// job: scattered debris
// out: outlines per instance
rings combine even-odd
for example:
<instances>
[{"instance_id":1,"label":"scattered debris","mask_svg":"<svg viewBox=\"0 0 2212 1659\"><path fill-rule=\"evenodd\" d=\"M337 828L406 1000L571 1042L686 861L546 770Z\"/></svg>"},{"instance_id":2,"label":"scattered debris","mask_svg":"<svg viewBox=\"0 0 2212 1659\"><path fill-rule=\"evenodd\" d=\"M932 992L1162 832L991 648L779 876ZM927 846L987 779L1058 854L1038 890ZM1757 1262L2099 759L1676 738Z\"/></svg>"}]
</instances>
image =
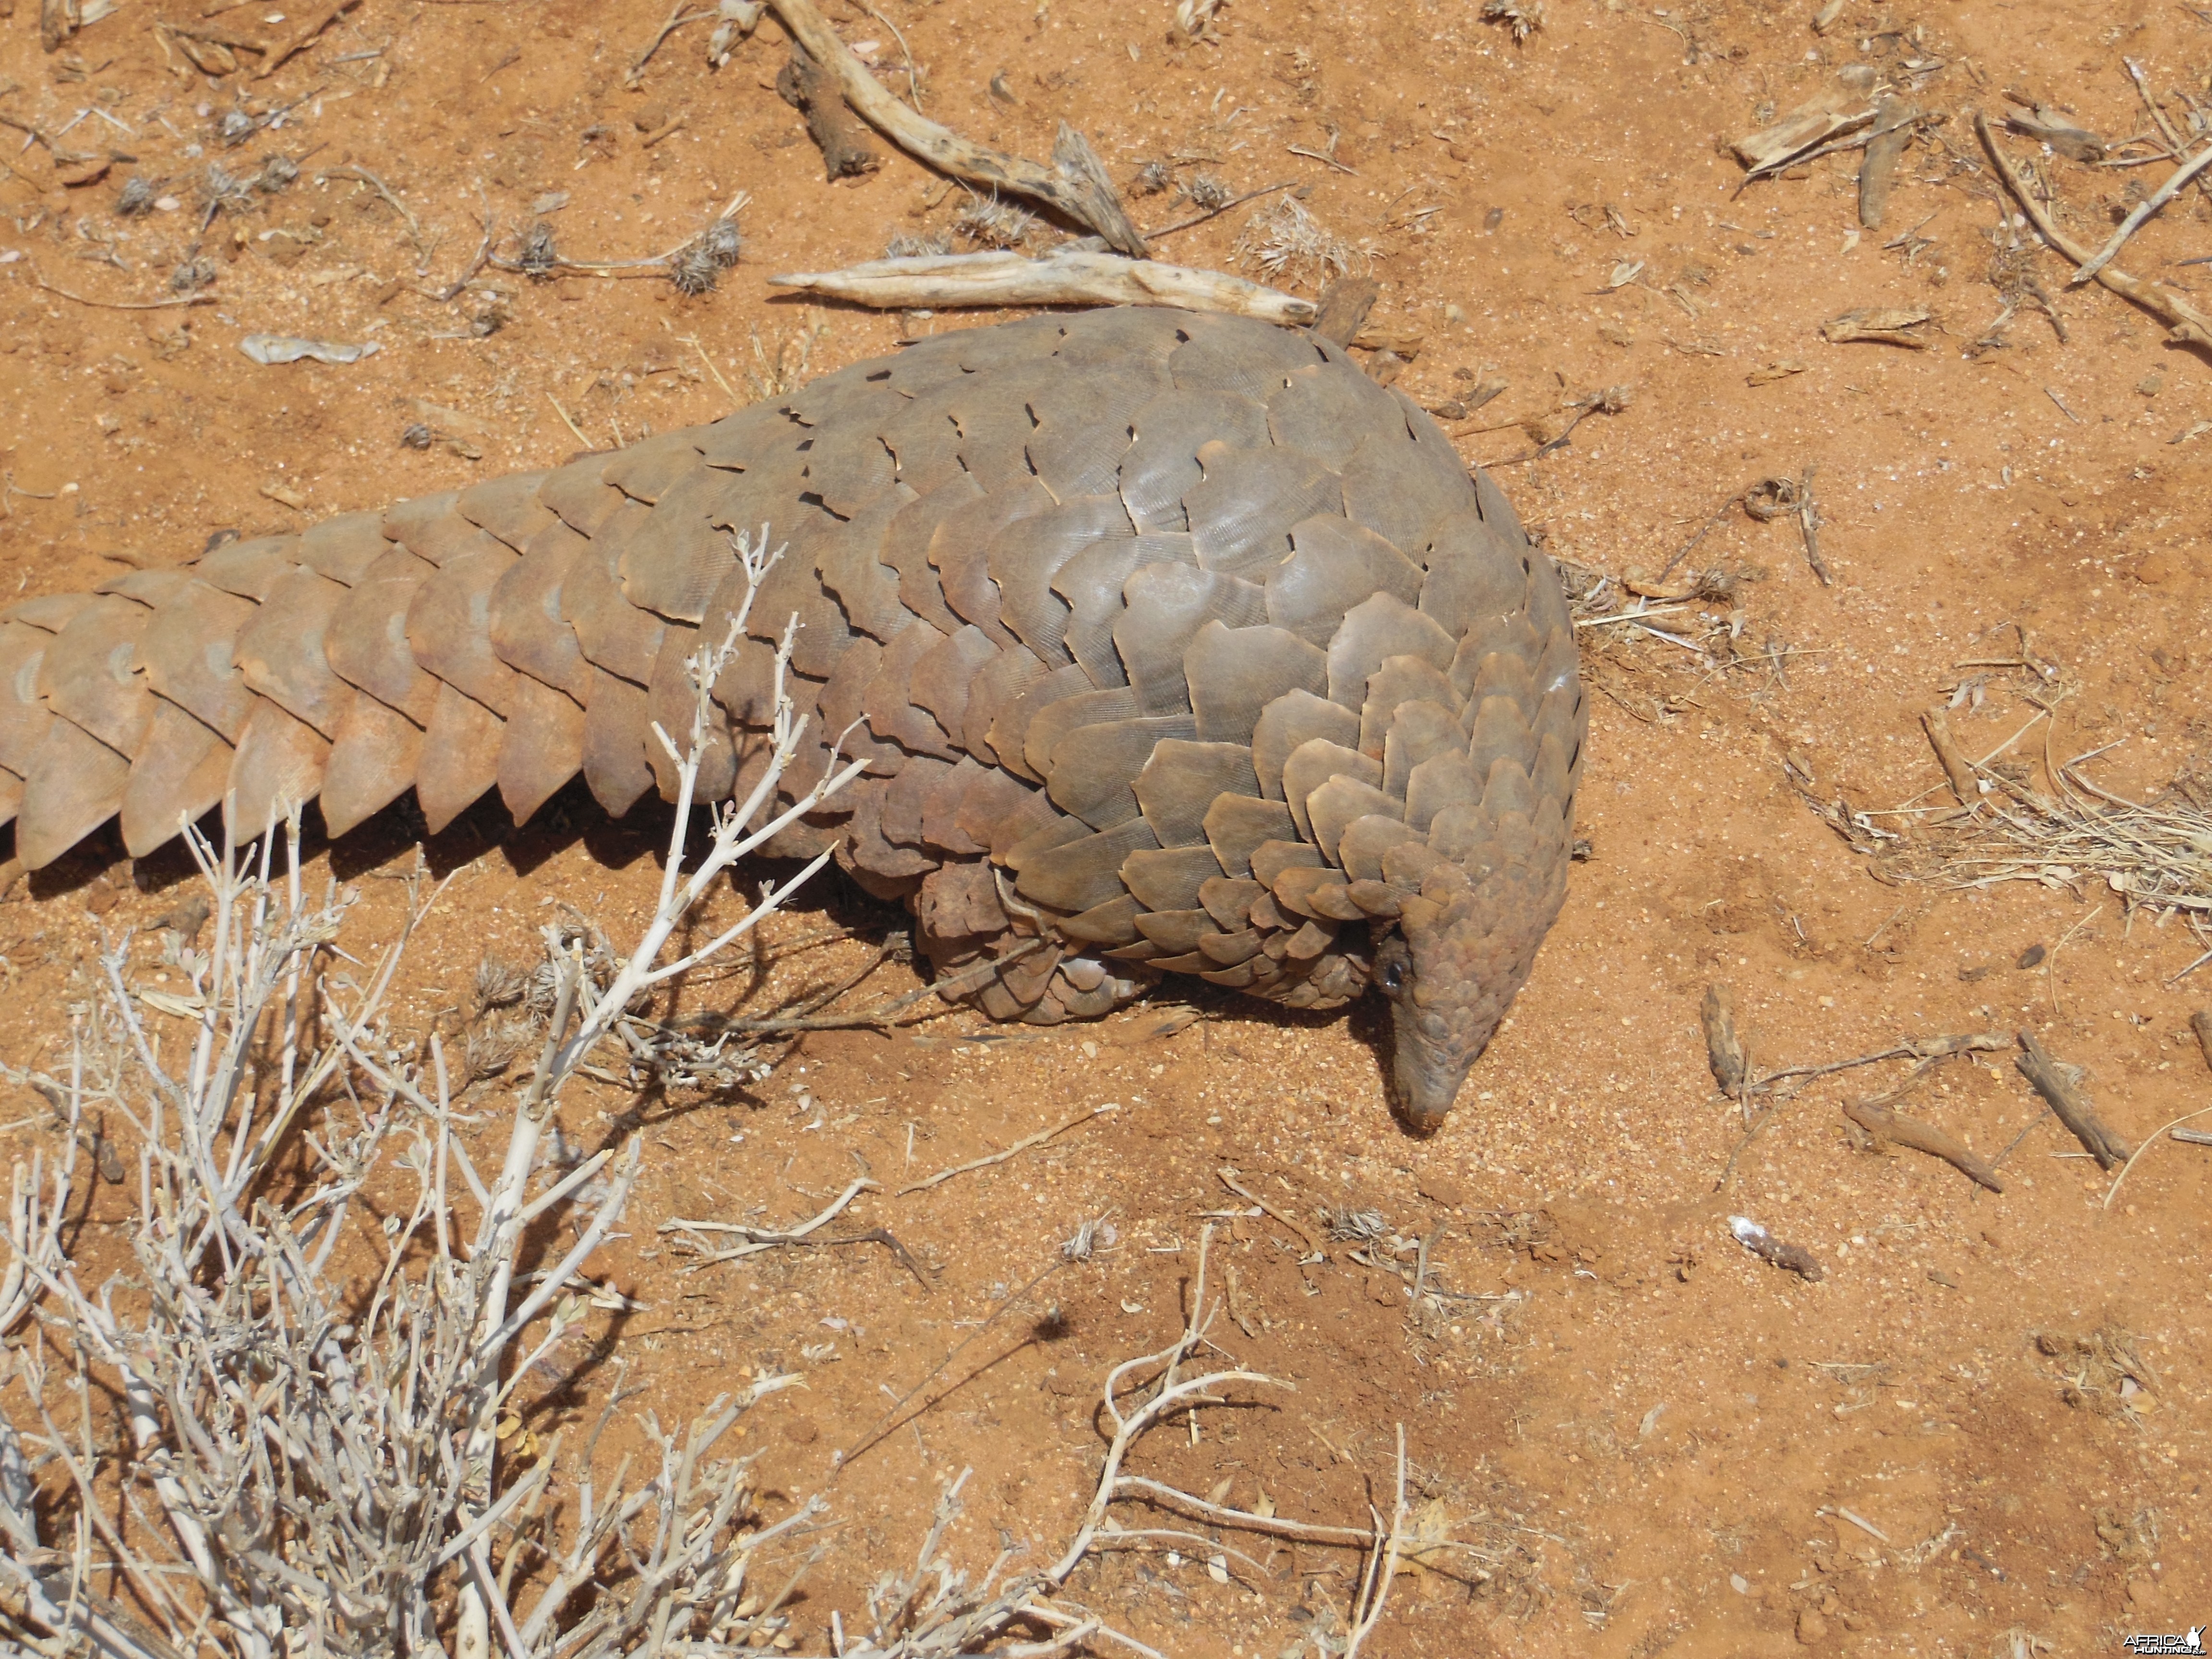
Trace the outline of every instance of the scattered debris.
<instances>
[{"instance_id":1,"label":"scattered debris","mask_svg":"<svg viewBox=\"0 0 2212 1659\"><path fill-rule=\"evenodd\" d=\"M2181 298L2172 289L2147 283L2109 264L2096 271L2097 282L2169 325L2169 339L2212 350L2212 319ZM2006 187L2047 244L2079 266L2093 256L2058 229L2045 204L2023 182L1996 143L1986 115L1976 114L1976 131Z\"/></svg>"},{"instance_id":2,"label":"scattered debris","mask_svg":"<svg viewBox=\"0 0 2212 1659\"><path fill-rule=\"evenodd\" d=\"M240 339L240 349L246 356L263 365L275 365L307 360L339 365L354 363L380 350L380 343L373 340L359 343L335 343L267 334L250 334Z\"/></svg>"},{"instance_id":3,"label":"scattered debris","mask_svg":"<svg viewBox=\"0 0 2212 1659\"><path fill-rule=\"evenodd\" d=\"M1310 1231L1280 1207L1273 1204L1241 1183L1238 1171L1232 1168L1224 1168L1217 1171L1218 1176L1230 1191L1255 1206L1270 1217L1292 1231L1306 1244L1310 1255L1318 1256L1322 1254L1320 1243Z\"/></svg>"},{"instance_id":4,"label":"scattered debris","mask_svg":"<svg viewBox=\"0 0 2212 1659\"><path fill-rule=\"evenodd\" d=\"M1809 365L1800 360L1786 358L1775 361L1750 371L1746 376L1747 385L1755 387L1772 384L1806 372Z\"/></svg>"},{"instance_id":5,"label":"scattered debris","mask_svg":"<svg viewBox=\"0 0 2212 1659\"><path fill-rule=\"evenodd\" d=\"M1746 184L1815 158L1834 142L1861 132L1876 121L1877 107L1849 88L1840 87L1733 143L1731 149L1747 169Z\"/></svg>"},{"instance_id":6,"label":"scattered debris","mask_svg":"<svg viewBox=\"0 0 2212 1659\"><path fill-rule=\"evenodd\" d=\"M724 216L714 220L670 261L672 280L680 292L694 297L714 290L723 272L739 264L744 243L735 220Z\"/></svg>"},{"instance_id":7,"label":"scattered debris","mask_svg":"<svg viewBox=\"0 0 2212 1659\"><path fill-rule=\"evenodd\" d=\"M1879 229L1883 224L1898 164L1910 143L1913 126L1922 113L1917 107L1893 98L1885 98L1879 102L1859 173L1859 219L1865 229Z\"/></svg>"},{"instance_id":8,"label":"scattered debris","mask_svg":"<svg viewBox=\"0 0 2212 1659\"><path fill-rule=\"evenodd\" d=\"M767 9L763 0L719 0L717 15L720 21L709 38L707 55L711 66L717 69L724 67L741 41L751 35Z\"/></svg>"},{"instance_id":9,"label":"scattered debris","mask_svg":"<svg viewBox=\"0 0 2212 1659\"><path fill-rule=\"evenodd\" d=\"M1059 1253L1062 1260L1072 1264L1087 1263L1094 1260L1101 1250L1111 1249L1119 1241L1118 1231L1106 1217L1086 1219L1079 1224L1074 1233L1060 1244Z\"/></svg>"},{"instance_id":10,"label":"scattered debris","mask_svg":"<svg viewBox=\"0 0 2212 1659\"><path fill-rule=\"evenodd\" d=\"M1981 787L1951 733L1945 709L1933 708L1923 712L1922 724L1954 793L1960 805L1972 807L1982 799Z\"/></svg>"},{"instance_id":11,"label":"scattered debris","mask_svg":"<svg viewBox=\"0 0 2212 1659\"><path fill-rule=\"evenodd\" d=\"M2153 193L2134 207L2101 249L2078 267L2069 279L2068 287L2079 287L2092 280L2116 257L2129 239L2191 181L2212 165L2212 148L2208 148L2181 165Z\"/></svg>"},{"instance_id":12,"label":"scattered debris","mask_svg":"<svg viewBox=\"0 0 2212 1659\"><path fill-rule=\"evenodd\" d=\"M2129 908L2212 920L2212 814L2179 790L2158 801L2140 804L2115 795L2092 782L2081 769L2087 755L2055 765L2055 793L2028 787L1990 766L1994 755L1966 762L1975 787L1967 799L1977 810L1954 821L1933 864L1899 869L1899 877L1973 889L2014 880L2063 888L2094 879L2119 896Z\"/></svg>"},{"instance_id":13,"label":"scattered debris","mask_svg":"<svg viewBox=\"0 0 2212 1659\"><path fill-rule=\"evenodd\" d=\"M1105 1042L1115 1047L1136 1047L1175 1035L1200 1021L1199 1011L1187 1005L1171 1005L1139 1010L1101 1029Z\"/></svg>"},{"instance_id":14,"label":"scattered debris","mask_svg":"<svg viewBox=\"0 0 2212 1659\"><path fill-rule=\"evenodd\" d=\"M331 22L359 3L359 0L328 0L303 16L295 29L284 40L270 45L256 75L256 79L265 79L294 56L311 44Z\"/></svg>"},{"instance_id":15,"label":"scattered debris","mask_svg":"<svg viewBox=\"0 0 2212 1659\"><path fill-rule=\"evenodd\" d=\"M1039 227L1038 218L1016 204L1002 202L994 191L987 197L969 193L969 202L953 219L952 233L978 247L999 250L1018 249Z\"/></svg>"},{"instance_id":16,"label":"scattered debris","mask_svg":"<svg viewBox=\"0 0 2212 1659\"><path fill-rule=\"evenodd\" d=\"M2060 1398L2067 1406L2106 1416L2136 1416L2142 1408L2137 1396L2160 1393L2163 1384L2154 1367L2144 1358L2136 1337L2123 1329L2109 1327L2085 1335L2046 1330L2035 1334L2036 1354L2052 1364L2053 1379L2060 1383ZM2106 1542L2125 1547L2124 1531L2100 1516L2100 1536L2119 1532L2120 1539L2106 1538Z\"/></svg>"},{"instance_id":17,"label":"scattered debris","mask_svg":"<svg viewBox=\"0 0 2212 1659\"><path fill-rule=\"evenodd\" d=\"M1825 1270L1805 1248L1779 1241L1763 1225L1746 1216L1730 1216L1728 1225L1731 1235L1741 1245L1773 1265L1796 1274L1808 1282L1818 1282L1825 1277Z\"/></svg>"},{"instance_id":18,"label":"scattered debris","mask_svg":"<svg viewBox=\"0 0 2212 1659\"><path fill-rule=\"evenodd\" d=\"M733 7L727 0L714 10L686 10L688 0L678 0L654 34L627 68L623 84L634 89L641 85L643 70L671 34L687 24L714 16L721 20L708 47L709 61L717 68L734 48L738 40L750 35L764 8L739 0Z\"/></svg>"},{"instance_id":19,"label":"scattered debris","mask_svg":"<svg viewBox=\"0 0 2212 1659\"><path fill-rule=\"evenodd\" d=\"M425 399L411 399L411 407L417 418L403 430L401 442L406 447L423 451L440 444L459 458L471 461L481 459L485 452L478 440L491 438L491 430L484 423L463 412Z\"/></svg>"},{"instance_id":20,"label":"scattered debris","mask_svg":"<svg viewBox=\"0 0 2212 1659\"><path fill-rule=\"evenodd\" d=\"M1750 487L1741 498L1747 514L1762 523L1793 515L1797 518L1809 568L1823 586L1832 586L1832 579L1821 556L1818 537L1820 522L1811 487L1817 466L1808 463L1801 478L1794 480L1785 476L1764 479Z\"/></svg>"},{"instance_id":21,"label":"scattered debris","mask_svg":"<svg viewBox=\"0 0 2212 1659\"><path fill-rule=\"evenodd\" d=\"M1215 42L1218 38L1218 18L1226 0L1178 0L1176 14L1176 27L1188 40Z\"/></svg>"},{"instance_id":22,"label":"scattered debris","mask_svg":"<svg viewBox=\"0 0 2212 1659\"><path fill-rule=\"evenodd\" d=\"M941 258L952 252L951 237L943 233L911 234L901 233L891 236L886 243L884 257L888 260L919 258Z\"/></svg>"},{"instance_id":23,"label":"scattered debris","mask_svg":"<svg viewBox=\"0 0 2212 1659\"><path fill-rule=\"evenodd\" d=\"M1121 1103L1114 1100L1082 1111L1059 1124L1022 1139L998 1152L939 1171L932 1176L898 1188L895 1195L901 1197L934 1188L958 1176L1004 1163L1022 1152L1052 1139L1071 1129L1085 1125L1102 1115L1118 1110Z\"/></svg>"},{"instance_id":24,"label":"scattered debris","mask_svg":"<svg viewBox=\"0 0 2212 1659\"><path fill-rule=\"evenodd\" d=\"M1130 185L1131 193L1139 196L1151 196L1163 193L1173 187L1175 181L1172 162L1165 159L1155 158L1142 164Z\"/></svg>"},{"instance_id":25,"label":"scattered debris","mask_svg":"<svg viewBox=\"0 0 2212 1659\"><path fill-rule=\"evenodd\" d=\"M534 282L545 282L556 276L564 262L558 252L551 226L542 219L533 222L524 233L514 261L514 268Z\"/></svg>"},{"instance_id":26,"label":"scattered debris","mask_svg":"<svg viewBox=\"0 0 2212 1659\"><path fill-rule=\"evenodd\" d=\"M1206 215L1217 214L1232 204L1237 198L1227 185L1211 173L1201 173L1194 175L1184 189L1183 198Z\"/></svg>"},{"instance_id":27,"label":"scattered debris","mask_svg":"<svg viewBox=\"0 0 2212 1659\"><path fill-rule=\"evenodd\" d=\"M487 220L484 239L472 265L477 269L485 264L524 274L537 282L566 272L604 277L666 277L682 292L692 296L713 290L723 272L740 262L744 245L737 216L751 202L749 193L739 190L692 238L662 253L626 259L601 261L574 258L560 252L543 221L533 223L520 240L514 256L503 256L492 252L492 226ZM445 301L459 295L474 277L475 268L431 296ZM503 317L477 332L492 332Z\"/></svg>"}]
</instances>

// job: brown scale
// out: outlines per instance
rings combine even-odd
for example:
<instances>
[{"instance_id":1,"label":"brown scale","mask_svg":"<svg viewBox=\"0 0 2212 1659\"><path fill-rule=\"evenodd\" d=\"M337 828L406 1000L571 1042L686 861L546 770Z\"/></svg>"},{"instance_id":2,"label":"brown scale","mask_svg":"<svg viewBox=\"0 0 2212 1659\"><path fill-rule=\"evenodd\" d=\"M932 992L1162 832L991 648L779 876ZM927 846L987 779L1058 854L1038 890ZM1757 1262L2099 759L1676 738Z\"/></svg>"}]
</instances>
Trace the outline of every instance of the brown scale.
<instances>
[{"instance_id":1,"label":"brown scale","mask_svg":"<svg viewBox=\"0 0 2212 1659\"><path fill-rule=\"evenodd\" d=\"M319 797L326 828L343 835L411 789L433 832L493 789L521 821L578 776L613 814L677 783L651 726L690 730L695 653L720 642L746 596L738 538L781 550L749 614L742 653L715 684L704 793L743 793L763 776L776 683L771 644L799 623L785 690L810 723L779 799L792 802L842 754L866 759L862 779L776 838L777 853L829 850L870 890L905 902L939 971L998 964L963 994L995 1017L1048 1022L1101 1013L1176 971L1304 1008L1334 1006L1380 982L1394 1000L1401 1103L1432 1121L1522 980L1561 897L1586 719L1563 593L1503 497L1407 398L1375 385L1329 343L1236 319L1121 309L942 335L701 428L210 552L189 567L130 572L95 595L39 595L0 612L0 815L35 868L118 816L127 849L141 855L228 799L240 836Z\"/></svg>"}]
</instances>

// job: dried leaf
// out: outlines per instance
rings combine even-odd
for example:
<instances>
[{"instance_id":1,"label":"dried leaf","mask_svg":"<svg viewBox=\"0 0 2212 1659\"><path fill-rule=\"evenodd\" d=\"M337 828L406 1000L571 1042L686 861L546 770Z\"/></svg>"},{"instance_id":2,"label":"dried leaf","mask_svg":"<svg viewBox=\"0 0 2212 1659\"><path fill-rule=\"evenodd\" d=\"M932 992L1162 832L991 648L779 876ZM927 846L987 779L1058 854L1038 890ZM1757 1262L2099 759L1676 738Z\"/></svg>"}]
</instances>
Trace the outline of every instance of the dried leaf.
<instances>
[{"instance_id":1,"label":"dried leaf","mask_svg":"<svg viewBox=\"0 0 2212 1659\"><path fill-rule=\"evenodd\" d=\"M1792 359L1781 359L1753 370L1747 377L1747 384L1753 387L1771 384L1805 372L1808 366L1802 361Z\"/></svg>"}]
</instances>

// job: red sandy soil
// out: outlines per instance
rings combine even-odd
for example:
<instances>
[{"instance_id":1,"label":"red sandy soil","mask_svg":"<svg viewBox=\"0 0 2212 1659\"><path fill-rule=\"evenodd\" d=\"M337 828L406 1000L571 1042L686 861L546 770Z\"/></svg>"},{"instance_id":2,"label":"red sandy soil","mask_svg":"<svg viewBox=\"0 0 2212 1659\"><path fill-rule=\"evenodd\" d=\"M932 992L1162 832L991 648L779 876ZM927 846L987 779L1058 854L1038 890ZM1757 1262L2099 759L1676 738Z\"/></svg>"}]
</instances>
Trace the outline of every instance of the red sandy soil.
<instances>
[{"instance_id":1,"label":"red sandy soil","mask_svg":"<svg viewBox=\"0 0 2212 1659\"><path fill-rule=\"evenodd\" d=\"M2212 1554L2199 1506L2207 1462L2207 1152L2161 1139L2108 1208L2110 1181L2041 1107L2005 1055L1948 1062L1902 1106L1986 1155L2010 1148L2001 1197L1942 1163L1864 1144L1838 1108L1902 1079L1899 1064L1833 1075L1784 1107L1715 1190L1744 1133L1706 1067L1698 1006L1715 981L1732 986L1754 1066L1808 1064L1878 1051L1918 1036L2030 1026L2132 1141L2209 1100L2188 1013L2212 998L2212 970L2173 979L2205 946L2087 872L2045 885L1890 884L1809 803L1948 805L1918 715L1980 675L1959 744L1978 758L2055 702L2014 752L2026 781L2045 763L2116 742L2089 769L2132 799L2206 765L2204 355L2054 257L2005 253L2012 233L1966 112L2002 114L2008 88L2115 140L2150 129L2130 58L2179 119L2212 65L2212 16L2185 5L1850 1L1824 35L1809 2L1556 0L1524 43L1469 4L1331 7L1232 0L1216 40L1176 45L1157 0L1119 7L882 1L926 67L931 115L1033 156L1064 117L1091 135L1118 181L1164 156L1236 191L1287 180L1382 287L1376 320L1420 341L1399 384L1432 407L1510 383L1452 428L1560 557L1612 573L1663 566L1720 503L1747 484L1814 470L1828 587L1809 573L1795 520L1729 514L1693 563L1736 578L1730 668L1647 635L1593 660L1598 692L1566 913L1447 1128L1421 1140L1388 1116L1374 1048L1380 1020L1291 1016L1204 994L1192 1026L1147 1041L1140 1011L1096 1028L993 1031L968 1017L806 1039L734 1100L578 1090L565 1119L586 1146L645 1135L645 1175L601 1273L644 1310L606 1318L664 1424L761 1368L800 1369L748 1423L770 1490L826 1492L843 1528L797 1604L802 1650L825 1644L828 1612L911 1556L939 1489L974 1469L954 1555L979 1571L1003 1546L1055 1555L1097 1479L1097 1383L1182 1322L1205 1218L1249 1207L1221 1170L1316 1236L1316 1255L1270 1215L1218 1219L1213 1341L1293 1388L1141 1449L1138 1465L1202 1496L1363 1526L1387 1505L1397 1433L1419 1518L1473 1549L1401 1576L1369 1651L1377 1654L1879 1654L2109 1651L2212 1617ZM671 37L631 87L624 70L666 14L656 4L363 3L272 77L192 73L155 19L191 21L200 7L129 3L52 55L26 0L0 39L0 114L131 156L94 184L60 183L45 150L0 139L0 567L21 593L82 586L249 536L715 417L805 343L815 372L892 349L900 335L994 319L811 308L772 295L767 275L878 256L892 234L942 228L963 198L896 155L860 181L827 185L799 117L772 90L781 37L766 22L719 73L704 63L707 23ZM527 957L556 900L633 938L658 884L659 823L609 828L568 800L513 836L488 805L427 850L460 870L414 952L398 1028L452 1030L485 951ZM1352 1552L1235 1541L1265 1564L1120 1553L1077 1575L1070 1594L1174 1653L1273 1656L1340 1632L1358 1564ZM99 939L149 927L185 890L174 858L134 878L112 844L17 886L0 924L9 984L0 1054L19 1064L62 1042ZM1945 115L1909 149L1880 231L1858 228L1856 150L1745 186L1726 146L1856 64ZM745 260L696 300L660 281L485 273L459 298L434 295L468 264L486 214L507 234L539 209L571 256L657 254L690 236L735 191L748 192ZM862 964L898 918L827 879L770 929L777 958L687 992L687 1006L769 1008ZM888 1230L927 1267L925 1288L886 1248L791 1249L690 1274L654 1228L671 1217L797 1222L871 1170L885 1187L843 1219ZM391 936L416 833L399 811L316 862L359 896L356 949ZM299 157L298 179L218 216L207 306L118 310L167 295L198 223L201 180ZM2095 168L2025 140L2075 234L2095 242L2167 167ZM2212 250L2212 209L2193 191L2135 239L2120 263L2188 296ZM1419 1240L1448 1292L1411 1313L1402 1275L1326 1237L1324 1216L1370 1209L1412 1267ZM1924 308L1928 348L1829 343L1820 325L1857 307ZM378 343L363 362L264 368L238 349L250 331ZM1107 1103L1118 1109L992 1168L908 1197L891 1189ZM1170 258L1242 270L1236 245L1255 203L1165 240ZM1808 1283L1729 1238L1727 1218L1753 1216L1826 1270ZM1623 386L1605 413L1534 462L1529 433L1569 400ZM605 1369L533 1407L532 1427L590 1419ZM2024 271L2052 300L2066 338L2033 303L1978 346ZM175 209L118 217L123 181L146 177ZM1115 1242L1086 1264L1057 1254L1093 1218ZM290 107L228 149L224 112ZM1170 194L1135 199L1141 223L1191 211ZM849 40L889 33L858 10L830 14ZM337 165L390 187L421 231Z\"/></svg>"}]
</instances>

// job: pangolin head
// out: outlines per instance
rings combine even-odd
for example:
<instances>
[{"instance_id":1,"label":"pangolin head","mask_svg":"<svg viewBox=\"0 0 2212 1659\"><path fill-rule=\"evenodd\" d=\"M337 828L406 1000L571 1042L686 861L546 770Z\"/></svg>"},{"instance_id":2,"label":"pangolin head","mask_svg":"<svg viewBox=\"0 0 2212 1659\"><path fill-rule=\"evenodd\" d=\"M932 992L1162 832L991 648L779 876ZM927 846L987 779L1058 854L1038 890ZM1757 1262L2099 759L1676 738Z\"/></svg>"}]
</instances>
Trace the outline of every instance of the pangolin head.
<instances>
[{"instance_id":1,"label":"pangolin head","mask_svg":"<svg viewBox=\"0 0 2212 1659\"><path fill-rule=\"evenodd\" d=\"M1410 1127L1425 1133L1440 1127L1474 1061L1480 1056L1527 975L1538 945L1558 908L1564 879L1523 869L1471 872L1448 863L1429 872L1419 893L1402 898L1395 927L1377 937L1373 957L1373 981L1391 1003L1394 1030L1390 1078L1394 1105Z\"/></svg>"}]
</instances>

